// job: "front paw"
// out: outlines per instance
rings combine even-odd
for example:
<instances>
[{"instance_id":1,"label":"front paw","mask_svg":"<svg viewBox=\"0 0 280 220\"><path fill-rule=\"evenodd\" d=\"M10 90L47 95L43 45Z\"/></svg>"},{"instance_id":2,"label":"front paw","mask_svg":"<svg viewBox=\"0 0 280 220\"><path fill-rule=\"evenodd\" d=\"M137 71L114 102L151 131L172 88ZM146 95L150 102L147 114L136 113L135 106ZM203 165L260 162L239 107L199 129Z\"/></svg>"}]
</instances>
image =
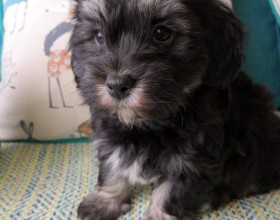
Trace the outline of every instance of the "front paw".
<instances>
[{"instance_id":1,"label":"front paw","mask_svg":"<svg viewBox=\"0 0 280 220\"><path fill-rule=\"evenodd\" d=\"M158 208L149 208L149 210L148 210L144 219L145 220L178 220L178 218L174 216L172 216L166 213L165 212Z\"/></svg>"},{"instance_id":2,"label":"front paw","mask_svg":"<svg viewBox=\"0 0 280 220\"><path fill-rule=\"evenodd\" d=\"M99 192L94 192L90 194L80 203L80 204L78 208L78 219L81 220L115 220L122 215L126 213L131 209L130 204L122 203L124 204L119 204L119 203L116 199L112 198L108 198L101 196Z\"/></svg>"}]
</instances>

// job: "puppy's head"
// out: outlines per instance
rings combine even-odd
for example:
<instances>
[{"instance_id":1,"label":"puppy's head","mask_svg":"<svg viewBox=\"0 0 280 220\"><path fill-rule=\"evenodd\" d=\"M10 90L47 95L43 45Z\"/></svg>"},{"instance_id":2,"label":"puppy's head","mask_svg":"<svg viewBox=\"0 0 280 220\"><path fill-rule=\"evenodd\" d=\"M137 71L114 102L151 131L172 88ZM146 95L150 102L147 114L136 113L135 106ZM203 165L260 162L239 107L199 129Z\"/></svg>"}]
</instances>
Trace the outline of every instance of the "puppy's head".
<instances>
[{"instance_id":1,"label":"puppy's head","mask_svg":"<svg viewBox=\"0 0 280 220\"><path fill-rule=\"evenodd\" d=\"M242 55L244 36L240 23L227 7L215 0L80 0L77 5L75 16L76 23L71 40L72 56L72 65L77 83L86 102L90 107L92 111L102 113L109 117L117 117L126 124L132 123L136 120L154 120L167 117L177 111L180 106L186 104L186 95L199 86L206 84L213 87L226 87L234 78L239 71L242 61Z\"/></svg>"}]
</instances>

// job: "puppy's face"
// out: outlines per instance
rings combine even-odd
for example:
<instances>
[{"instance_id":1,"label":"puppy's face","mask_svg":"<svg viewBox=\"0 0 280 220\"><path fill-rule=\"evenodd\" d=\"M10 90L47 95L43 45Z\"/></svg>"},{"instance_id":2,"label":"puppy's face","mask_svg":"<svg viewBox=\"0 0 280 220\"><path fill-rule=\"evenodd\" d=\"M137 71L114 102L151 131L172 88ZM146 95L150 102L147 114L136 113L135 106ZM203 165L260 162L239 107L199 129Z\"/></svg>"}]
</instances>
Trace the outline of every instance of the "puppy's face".
<instances>
[{"instance_id":1,"label":"puppy's face","mask_svg":"<svg viewBox=\"0 0 280 220\"><path fill-rule=\"evenodd\" d=\"M99 111L109 117L117 117L126 124L132 123L136 120L154 120L164 118L176 112L181 105L185 105L187 101L187 95L200 85L205 84L212 86L222 86L229 82L238 71L241 61L243 35L239 23L228 9L215 1L193 0L93 0L81 0L76 7L76 22L71 41L71 47L73 51L72 64L76 80L84 98L94 112Z\"/></svg>"}]
</instances>

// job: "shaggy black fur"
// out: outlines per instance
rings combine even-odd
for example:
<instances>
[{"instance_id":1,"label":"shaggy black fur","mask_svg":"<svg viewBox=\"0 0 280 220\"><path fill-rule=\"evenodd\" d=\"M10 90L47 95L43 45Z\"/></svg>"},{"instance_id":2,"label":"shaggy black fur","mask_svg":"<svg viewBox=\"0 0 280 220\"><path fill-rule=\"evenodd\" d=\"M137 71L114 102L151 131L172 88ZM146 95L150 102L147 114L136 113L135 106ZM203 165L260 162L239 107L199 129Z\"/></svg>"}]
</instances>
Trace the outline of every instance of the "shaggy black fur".
<instances>
[{"instance_id":1,"label":"shaggy black fur","mask_svg":"<svg viewBox=\"0 0 280 220\"><path fill-rule=\"evenodd\" d=\"M227 203L231 200L258 193L263 193L280 186L280 120L274 114L271 94L264 86L254 85L241 69L245 36L240 22L227 7L215 0L176 0L172 1L156 0L80 0L77 5L75 17L76 23L71 41L72 57L72 64L77 84L85 101L89 105L93 120L94 139L98 148L100 164L100 173L97 189L82 202L78 210L80 219L111 220L128 211L129 185L157 177L159 188L154 194L151 205L146 215L145 220L170 220L191 217L204 208L216 208ZM127 98L120 100L110 97L105 84L109 75L119 77L124 75L132 78L135 84ZM159 27L170 35L166 41L160 41L154 37ZM136 161L138 168L131 168ZM137 179L132 177L138 172ZM157 202L159 210L153 203Z\"/></svg>"}]
</instances>

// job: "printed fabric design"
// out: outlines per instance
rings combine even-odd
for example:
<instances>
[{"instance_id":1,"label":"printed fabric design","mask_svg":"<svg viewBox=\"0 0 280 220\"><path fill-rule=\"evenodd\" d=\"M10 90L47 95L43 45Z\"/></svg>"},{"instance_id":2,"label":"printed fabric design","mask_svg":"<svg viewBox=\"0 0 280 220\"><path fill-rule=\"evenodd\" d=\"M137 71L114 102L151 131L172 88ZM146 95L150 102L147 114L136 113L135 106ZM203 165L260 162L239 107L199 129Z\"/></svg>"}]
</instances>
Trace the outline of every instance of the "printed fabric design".
<instances>
[{"instance_id":1,"label":"printed fabric design","mask_svg":"<svg viewBox=\"0 0 280 220\"><path fill-rule=\"evenodd\" d=\"M13 82L14 79L17 75L16 64L13 60L13 54L12 50L8 50L8 51L3 52L2 57L2 73L1 77L2 77L0 84L0 93L2 93L5 89L9 88L11 89L15 89L15 85L14 87Z\"/></svg>"},{"instance_id":2,"label":"printed fabric design","mask_svg":"<svg viewBox=\"0 0 280 220\"><path fill-rule=\"evenodd\" d=\"M13 15L14 19L13 20L9 26L5 28L7 33L12 34L17 31L18 32L22 31L24 29L26 17L28 6L28 0L8 0L3 4L3 8L4 16L8 10L14 9L13 12L14 13Z\"/></svg>"},{"instance_id":3,"label":"printed fabric design","mask_svg":"<svg viewBox=\"0 0 280 220\"><path fill-rule=\"evenodd\" d=\"M67 71L71 69L70 60L70 53L67 52L66 49L57 49L53 50L51 49L55 41L60 37L66 33L71 31L73 27L71 23L69 22L63 22L59 24L56 27L48 33L45 39L44 48L45 55L49 57L48 64L47 62L48 78L48 83L49 103L49 107L55 109L59 107L53 104L53 94L52 87L51 85L53 80L56 82L59 89L59 91L63 107L68 108L72 108L72 106L67 105L65 101L64 95L59 76L66 73Z\"/></svg>"}]
</instances>

